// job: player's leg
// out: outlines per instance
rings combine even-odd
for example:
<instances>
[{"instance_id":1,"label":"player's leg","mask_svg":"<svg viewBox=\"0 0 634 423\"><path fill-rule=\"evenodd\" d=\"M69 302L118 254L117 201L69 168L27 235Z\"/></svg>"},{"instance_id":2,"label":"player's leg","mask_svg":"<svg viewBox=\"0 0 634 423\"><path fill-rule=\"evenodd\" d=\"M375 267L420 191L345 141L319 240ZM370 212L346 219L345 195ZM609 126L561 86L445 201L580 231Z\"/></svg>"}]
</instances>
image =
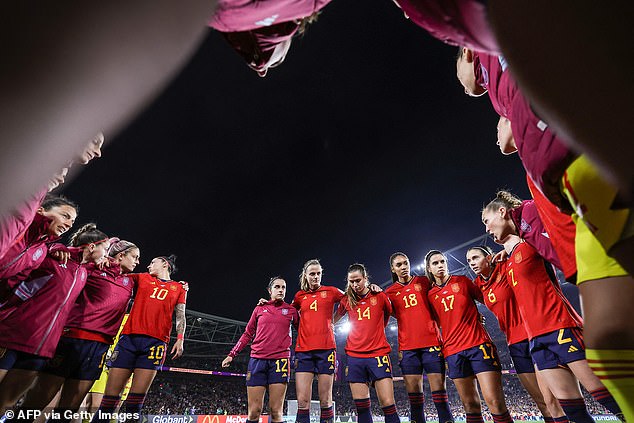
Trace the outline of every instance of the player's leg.
<instances>
[{"instance_id":1,"label":"player's leg","mask_svg":"<svg viewBox=\"0 0 634 423\"><path fill-rule=\"evenodd\" d=\"M393 381L391 377L387 377L385 378L379 379L374 382L374 386L376 390L378 400L385 417L385 423L399 423L400 420L395 405Z\"/></svg>"},{"instance_id":2,"label":"player's leg","mask_svg":"<svg viewBox=\"0 0 634 423\"><path fill-rule=\"evenodd\" d=\"M57 375L41 372L38 376L34 384L31 389L29 389L21 406L22 409L31 410L43 410L51 401L56 396L60 389L64 384L65 378Z\"/></svg>"},{"instance_id":3,"label":"player's leg","mask_svg":"<svg viewBox=\"0 0 634 423\"><path fill-rule=\"evenodd\" d=\"M248 420L252 422L257 422L262 412L265 392L267 388L264 386L247 386L248 412Z\"/></svg>"},{"instance_id":4,"label":"player's leg","mask_svg":"<svg viewBox=\"0 0 634 423\"><path fill-rule=\"evenodd\" d=\"M325 423L332 422L334 418L332 391L334 382L334 374L320 374L317 376L318 382L318 392L320 404L320 423Z\"/></svg>"},{"instance_id":5,"label":"player's leg","mask_svg":"<svg viewBox=\"0 0 634 423\"><path fill-rule=\"evenodd\" d=\"M538 370L536 366L534 366L534 373L540 390L542 394L547 407L556 423L564 423L568 422L568 418L562 408L559 402L550 389Z\"/></svg>"},{"instance_id":6,"label":"player's leg","mask_svg":"<svg viewBox=\"0 0 634 423\"><path fill-rule=\"evenodd\" d=\"M269 402L271 418L271 423L278 423L283 422L283 408L287 387L287 383L273 383L268 386L269 394Z\"/></svg>"},{"instance_id":7,"label":"player's leg","mask_svg":"<svg viewBox=\"0 0 634 423\"><path fill-rule=\"evenodd\" d=\"M58 408L66 410L72 410L75 412L79 409L84 399L94 382L93 380L87 380L67 379L62 390Z\"/></svg>"},{"instance_id":8,"label":"player's leg","mask_svg":"<svg viewBox=\"0 0 634 423\"><path fill-rule=\"evenodd\" d=\"M476 377L480 386L481 391L485 401L491 413L495 423L508 423L513 421L509 414L502 389L501 372L499 371L486 371L477 373Z\"/></svg>"},{"instance_id":9,"label":"player's leg","mask_svg":"<svg viewBox=\"0 0 634 423\"><path fill-rule=\"evenodd\" d=\"M481 404L480 397L476 385L476 379L475 375L465 377L452 379L464 408L466 416L467 423L483 423Z\"/></svg>"},{"instance_id":10,"label":"player's leg","mask_svg":"<svg viewBox=\"0 0 634 423\"><path fill-rule=\"evenodd\" d=\"M0 415L4 415L5 411L16 404L16 403L24 393L32 384L38 375L38 371L34 370L14 369L9 370L3 379L0 383Z\"/></svg>"},{"instance_id":11,"label":"player's leg","mask_svg":"<svg viewBox=\"0 0 634 423\"><path fill-rule=\"evenodd\" d=\"M21 2L3 2L0 7L0 16L11 16L0 27L0 37L3 41L3 59L12 66L5 66L0 81L0 113L3 123L0 127L0 138L3 143L3 153L0 159L0 215L6 214L27 193L36 192L42 183L65 165L90 137L100 130L111 136L119 130L152 99L190 56L205 33L206 21L213 12L216 1L192 1L185 9L172 1L110 2L92 2L72 1L61 4L49 3L35 10ZM64 60L60 60L52 51L64 51ZM161 49L148 49L147 45L160 45Z\"/></svg>"},{"instance_id":12,"label":"player's leg","mask_svg":"<svg viewBox=\"0 0 634 423\"><path fill-rule=\"evenodd\" d=\"M313 352L296 352L296 363L295 368L296 394L298 406L296 421L299 423L310 423L310 406L312 395L312 387L316 369L313 359Z\"/></svg>"},{"instance_id":13,"label":"player's leg","mask_svg":"<svg viewBox=\"0 0 634 423\"><path fill-rule=\"evenodd\" d=\"M524 388L528 393L531 397L544 417L545 421L552 421L552 415L549 409L546 404L538 383L537 378L534 372L528 373L518 373L517 375L520 382Z\"/></svg>"},{"instance_id":14,"label":"player's leg","mask_svg":"<svg viewBox=\"0 0 634 423\"><path fill-rule=\"evenodd\" d=\"M110 421L109 415L113 414L119 407L120 403L121 393L127 381L132 373L132 368L116 367L112 367L109 371L103 396L98 409L94 415L91 423L109 423ZM121 345L123 337L122 337L117 348ZM116 357L118 361L121 361L120 357Z\"/></svg>"},{"instance_id":15,"label":"player's leg","mask_svg":"<svg viewBox=\"0 0 634 423\"><path fill-rule=\"evenodd\" d=\"M372 417L370 409L370 397L369 386L367 382L349 382L352 397L354 401L357 412L357 418L359 423L372 423ZM350 370L350 364L348 368Z\"/></svg>"},{"instance_id":16,"label":"player's leg","mask_svg":"<svg viewBox=\"0 0 634 423\"><path fill-rule=\"evenodd\" d=\"M446 389L446 363L440 346L436 346L423 352L423 367L428 379L433 402L438 414L439 422L442 423L454 422L448 400L448 395Z\"/></svg>"},{"instance_id":17,"label":"player's leg","mask_svg":"<svg viewBox=\"0 0 634 423\"><path fill-rule=\"evenodd\" d=\"M417 423L425 422L424 407L424 400L423 379L422 375L423 371L423 360L422 351L420 350L407 350L399 351L399 363L410 405L410 420Z\"/></svg>"},{"instance_id":18,"label":"player's leg","mask_svg":"<svg viewBox=\"0 0 634 423\"><path fill-rule=\"evenodd\" d=\"M587 409L582 395L580 390L578 381L569 369L560 368L555 365L555 367L543 370L539 370L539 375L558 400L563 410L570 420L579 423L590 423L594 422Z\"/></svg>"},{"instance_id":19,"label":"player's leg","mask_svg":"<svg viewBox=\"0 0 634 423\"><path fill-rule=\"evenodd\" d=\"M622 411L612 395L610 393L598 377L593 373L588 364L587 360L578 360L567 364L570 369L581 384L592 396L594 399L619 418L623 418Z\"/></svg>"},{"instance_id":20,"label":"player's leg","mask_svg":"<svg viewBox=\"0 0 634 423\"><path fill-rule=\"evenodd\" d=\"M145 398L156 375L157 371L158 370L145 368L134 368L134 376L130 390L126 399L123 403L122 408L123 412L136 414L140 415Z\"/></svg>"}]
</instances>

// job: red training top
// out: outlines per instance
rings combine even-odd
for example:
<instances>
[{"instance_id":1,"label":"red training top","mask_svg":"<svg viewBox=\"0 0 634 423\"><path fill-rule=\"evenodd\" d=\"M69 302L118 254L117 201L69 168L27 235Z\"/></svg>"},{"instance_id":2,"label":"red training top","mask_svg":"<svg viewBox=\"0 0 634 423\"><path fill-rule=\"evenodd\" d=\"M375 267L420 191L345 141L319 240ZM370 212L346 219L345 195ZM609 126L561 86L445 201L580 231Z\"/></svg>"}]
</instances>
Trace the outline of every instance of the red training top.
<instances>
[{"instance_id":1,"label":"red training top","mask_svg":"<svg viewBox=\"0 0 634 423\"><path fill-rule=\"evenodd\" d=\"M299 311L301 318L299 325L297 341L295 351L302 352L316 350L332 349L336 348L333 329L332 318L335 304L340 302L345 295L343 291L335 287L321 285L316 291L305 291L301 290L295 295L292 305Z\"/></svg>"},{"instance_id":2,"label":"red training top","mask_svg":"<svg viewBox=\"0 0 634 423\"><path fill-rule=\"evenodd\" d=\"M348 313L350 325L345 351L349 356L363 358L373 357L385 355L390 353L391 349L386 337L384 330L390 315L393 311L391 303L384 292L374 293L370 291L362 298L357 303L356 307L351 307L349 302L347 296L343 298L337 312L338 316L343 316Z\"/></svg>"},{"instance_id":3,"label":"red training top","mask_svg":"<svg viewBox=\"0 0 634 423\"><path fill-rule=\"evenodd\" d=\"M246 327L245 331L236 344L229 353L229 357L234 357L252 341L251 348L251 357L258 359L269 359L290 358L290 347L292 339L291 332L291 325L297 326L299 321L299 315L296 309L290 305L282 301L275 302L270 301L262 305L256 306Z\"/></svg>"},{"instance_id":4,"label":"red training top","mask_svg":"<svg viewBox=\"0 0 634 423\"><path fill-rule=\"evenodd\" d=\"M187 291L180 282L162 280L145 273L127 275L137 283L137 291L130 315L121 334L129 334L146 335L169 343L172 324L172 317L176 304L186 304Z\"/></svg>"},{"instance_id":5,"label":"red training top","mask_svg":"<svg viewBox=\"0 0 634 423\"><path fill-rule=\"evenodd\" d=\"M429 300L436 318L441 327L443 339L443 352L446 357L492 340L482 324L475 300L482 301L482 293L470 279L461 275L452 275L444 285L432 285L428 293Z\"/></svg>"},{"instance_id":6,"label":"red training top","mask_svg":"<svg viewBox=\"0 0 634 423\"><path fill-rule=\"evenodd\" d=\"M392 302L393 312L398 324L398 350L412 350L442 345L438 326L436 321L432 318L427 293L430 288L430 282L426 277L415 276L406 284L396 282L386 289L385 293Z\"/></svg>"}]
</instances>

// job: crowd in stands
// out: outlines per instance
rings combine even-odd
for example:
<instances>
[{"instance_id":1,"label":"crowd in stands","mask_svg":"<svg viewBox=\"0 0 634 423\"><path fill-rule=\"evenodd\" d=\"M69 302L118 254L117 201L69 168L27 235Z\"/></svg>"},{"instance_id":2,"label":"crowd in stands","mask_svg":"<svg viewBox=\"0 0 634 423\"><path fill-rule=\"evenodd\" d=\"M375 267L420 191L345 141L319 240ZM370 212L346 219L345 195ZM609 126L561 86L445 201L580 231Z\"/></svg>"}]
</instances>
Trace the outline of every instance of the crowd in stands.
<instances>
[{"instance_id":1,"label":"crowd in stands","mask_svg":"<svg viewBox=\"0 0 634 423\"><path fill-rule=\"evenodd\" d=\"M245 415L247 411L246 390L243 378L219 377L203 375L175 375L164 371L158 375L144 406L144 413L153 415L180 414L218 414ZM524 420L541 419L541 414L532 400L524 390L516 376L507 375L503 376L503 387L509 412L515 420ZM356 411L348 385L344 382L336 382L333 391L333 397L336 403L336 415L354 415ZM396 381L395 386L395 396L398 412L401 417L407 417L409 412L409 401L402 382ZM460 400L452 382L448 380L447 385L450 405L455 419L464 420L465 416ZM436 410L431 400L431 395L426 385L425 399L425 412L428 420L437 420ZM591 414L595 415L608 414L606 410L592 399L591 395L585 394L586 403ZM377 416L382 415L378 401L372 390L372 413ZM291 400L296 399L294 383L290 382L286 399ZM484 420L492 420L483 401Z\"/></svg>"}]
</instances>

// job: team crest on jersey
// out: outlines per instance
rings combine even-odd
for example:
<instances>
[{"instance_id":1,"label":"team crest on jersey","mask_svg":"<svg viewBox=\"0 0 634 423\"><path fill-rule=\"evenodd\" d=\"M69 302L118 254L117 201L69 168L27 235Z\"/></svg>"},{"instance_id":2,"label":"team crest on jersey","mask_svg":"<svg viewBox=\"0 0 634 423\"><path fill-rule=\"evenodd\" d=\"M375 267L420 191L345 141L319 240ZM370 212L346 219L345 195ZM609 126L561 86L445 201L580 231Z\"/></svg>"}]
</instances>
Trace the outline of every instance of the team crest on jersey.
<instances>
[{"instance_id":1,"label":"team crest on jersey","mask_svg":"<svg viewBox=\"0 0 634 423\"><path fill-rule=\"evenodd\" d=\"M532 230L532 228L530 224L523 219L522 219L520 223L520 227L522 231L527 232L531 232Z\"/></svg>"},{"instance_id":2,"label":"team crest on jersey","mask_svg":"<svg viewBox=\"0 0 634 423\"><path fill-rule=\"evenodd\" d=\"M460 285L457 283L453 283L451 286L451 288L452 292L457 293L460 291Z\"/></svg>"},{"instance_id":3,"label":"team crest on jersey","mask_svg":"<svg viewBox=\"0 0 634 423\"><path fill-rule=\"evenodd\" d=\"M320 293L321 297L322 298L327 298L327 293L328 292L324 291Z\"/></svg>"},{"instance_id":4,"label":"team crest on jersey","mask_svg":"<svg viewBox=\"0 0 634 423\"><path fill-rule=\"evenodd\" d=\"M500 282L502 278L502 274L498 274L495 279L494 283L498 283Z\"/></svg>"},{"instance_id":5,"label":"team crest on jersey","mask_svg":"<svg viewBox=\"0 0 634 423\"><path fill-rule=\"evenodd\" d=\"M129 279L128 277L124 277L122 280L123 287L124 286L128 286L129 284Z\"/></svg>"},{"instance_id":6,"label":"team crest on jersey","mask_svg":"<svg viewBox=\"0 0 634 423\"><path fill-rule=\"evenodd\" d=\"M177 290L177 287L173 285L171 285L170 288L170 290L175 291Z\"/></svg>"},{"instance_id":7,"label":"team crest on jersey","mask_svg":"<svg viewBox=\"0 0 634 423\"><path fill-rule=\"evenodd\" d=\"M417 292L419 292L423 289L422 288L420 284L416 284L415 283L414 288Z\"/></svg>"},{"instance_id":8,"label":"team crest on jersey","mask_svg":"<svg viewBox=\"0 0 634 423\"><path fill-rule=\"evenodd\" d=\"M377 305L377 299L375 297L371 297L373 298L370 298L370 304L374 306L375 305Z\"/></svg>"},{"instance_id":9,"label":"team crest on jersey","mask_svg":"<svg viewBox=\"0 0 634 423\"><path fill-rule=\"evenodd\" d=\"M307 298L306 294L303 298L303 300L306 300Z\"/></svg>"},{"instance_id":10,"label":"team crest on jersey","mask_svg":"<svg viewBox=\"0 0 634 423\"><path fill-rule=\"evenodd\" d=\"M32 260L36 261L37 260L42 256L44 252L42 248L38 248L33 254L32 256Z\"/></svg>"},{"instance_id":11,"label":"team crest on jersey","mask_svg":"<svg viewBox=\"0 0 634 423\"><path fill-rule=\"evenodd\" d=\"M519 253L515 254L515 259L514 259L516 263L520 263L521 262L523 258L521 252L517 252Z\"/></svg>"},{"instance_id":12,"label":"team crest on jersey","mask_svg":"<svg viewBox=\"0 0 634 423\"><path fill-rule=\"evenodd\" d=\"M287 315L288 313L288 309L285 308L281 310L281 311L283 315Z\"/></svg>"}]
</instances>

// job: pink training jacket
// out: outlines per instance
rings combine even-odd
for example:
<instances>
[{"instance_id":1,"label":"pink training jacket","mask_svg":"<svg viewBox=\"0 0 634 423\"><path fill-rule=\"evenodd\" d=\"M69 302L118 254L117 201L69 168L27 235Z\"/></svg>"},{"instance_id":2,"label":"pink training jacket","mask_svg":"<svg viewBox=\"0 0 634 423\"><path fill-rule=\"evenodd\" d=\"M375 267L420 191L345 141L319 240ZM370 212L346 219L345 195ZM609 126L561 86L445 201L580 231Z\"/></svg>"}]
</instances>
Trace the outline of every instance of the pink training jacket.
<instances>
[{"instance_id":1,"label":"pink training jacket","mask_svg":"<svg viewBox=\"0 0 634 423\"><path fill-rule=\"evenodd\" d=\"M85 265L87 272L86 285L71 310L65 326L69 328L76 328L99 333L114 338L118 331L132 295L135 284L133 279L121 273L121 269L118 264L100 269L93 263Z\"/></svg>"},{"instance_id":2,"label":"pink training jacket","mask_svg":"<svg viewBox=\"0 0 634 423\"><path fill-rule=\"evenodd\" d=\"M559 182L565 170L576 156L550 129L547 124L534 113L528 101L519 90L516 83L507 69L507 64L502 56L494 56L483 53L475 53L474 68L477 83L487 90L494 108L499 115L505 117L511 121L511 126L520 159L527 173L540 191L546 195L551 202L558 206L562 205L561 196L559 192Z\"/></svg>"},{"instance_id":3,"label":"pink training jacket","mask_svg":"<svg viewBox=\"0 0 634 423\"><path fill-rule=\"evenodd\" d=\"M37 193L25 201L16 208L11 215L4 217L0 223L0 261L1 263L6 252L13 247L15 243L20 240L33 220L38 209L48 190L44 189Z\"/></svg>"},{"instance_id":4,"label":"pink training jacket","mask_svg":"<svg viewBox=\"0 0 634 423\"><path fill-rule=\"evenodd\" d=\"M473 50L499 54L500 50L494 35L489 27L486 8L486 1L470 0L394 0L403 11L406 17L419 26L425 29L434 37L448 44L459 46L465 46Z\"/></svg>"},{"instance_id":5,"label":"pink training jacket","mask_svg":"<svg viewBox=\"0 0 634 423\"><path fill-rule=\"evenodd\" d=\"M86 284L87 274L86 268L80 264L82 257L82 250L78 248L66 247L56 244L54 250L70 251L71 257L65 265L48 255L41 266L30 274L29 278L18 285L7 303L0 307L0 347L23 352L49 358L53 356L69 313L80 293Z\"/></svg>"},{"instance_id":6,"label":"pink training jacket","mask_svg":"<svg viewBox=\"0 0 634 423\"><path fill-rule=\"evenodd\" d=\"M251 347L251 358L265 359L290 358L290 346L292 341L291 334L291 325L297 327L299 320L299 315L296 309L292 306L282 301L278 302L270 301L262 306L256 306L247 325L244 333L228 355L234 357L253 340Z\"/></svg>"},{"instance_id":7,"label":"pink training jacket","mask_svg":"<svg viewBox=\"0 0 634 423\"><path fill-rule=\"evenodd\" d=\"M51 219L36 213L31 223L24 234L10 247L2 259L0 259L0 303L4 302L11 294L13 290L17 285L28 277L33 270L39 267L47 255L48 251L47 244L60 238L47 235L47 230L50 223Z\"/></svg>"},{"instance_id":8,"label":"pink training jacket","mask_svg":"<svg viewBox=\"0 0 634 423\"><path fill-rule=\"evenodd\" d=\"M518 207L510 210L510 215L518 230L519 236L524 239L546 260L559 269L563 271L562 265L555 249L543 224L534 201L532 200L526 200Z\"/></svg>"},{"instance_id":9,"label":"pink training jacket","mask_svg":"<svg viewBox=\"0 0 634 423\"><path fill-rule=\"evenodd\" d=\"M262 74L278 45L288 41L296 34L299 28L299 20L310 16L324 8L332 0L220 0L214 15L210 19L208 25L219 31L234 49L255 70Z\"/></svg>"}]
</instances>

